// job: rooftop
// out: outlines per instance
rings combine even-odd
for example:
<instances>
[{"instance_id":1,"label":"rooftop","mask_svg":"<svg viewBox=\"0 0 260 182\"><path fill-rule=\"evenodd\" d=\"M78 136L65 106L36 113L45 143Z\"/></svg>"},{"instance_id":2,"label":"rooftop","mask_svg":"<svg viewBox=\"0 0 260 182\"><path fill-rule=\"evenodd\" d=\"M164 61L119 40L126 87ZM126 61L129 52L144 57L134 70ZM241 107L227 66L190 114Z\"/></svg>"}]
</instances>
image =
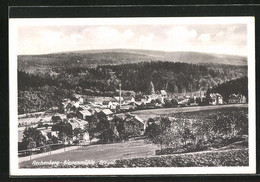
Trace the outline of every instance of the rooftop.
<instances>
[{"instance_id":1,"label":"rooftop","mask_svg":"<svg viewBox=\"0 0 260 182\"><path fill-rule=\"evenodd\" d=\"M78 112L85 116L91 116L92 115L90 111L86 110L82 110Z\"/></svg>"},{"instance_id":2,"label":"rooftop","mask_svg":"<svg viewBox=\"0 0 260 182\"><path fill-rule=\"evenodd\" d=\"M110 115L114 113L109 109L105 109L100 112L102 112L106 115Z\"/></svg>"}]
</instances>

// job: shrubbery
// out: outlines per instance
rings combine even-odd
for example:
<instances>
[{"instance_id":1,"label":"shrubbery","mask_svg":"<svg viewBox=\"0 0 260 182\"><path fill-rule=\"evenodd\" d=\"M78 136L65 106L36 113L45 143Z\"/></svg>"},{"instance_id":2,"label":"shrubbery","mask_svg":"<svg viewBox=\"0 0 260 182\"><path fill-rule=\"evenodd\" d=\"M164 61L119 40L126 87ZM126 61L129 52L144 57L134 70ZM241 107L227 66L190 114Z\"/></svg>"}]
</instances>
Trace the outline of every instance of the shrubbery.
<instances>
[{"instance_id":1,"label":"shrubbery","mask_svg":"<svg viewBox=\"0 0 260 182\"><path fill-rule=\"evenodd\" d=\"M216 110L212 113L208 110L206 114L202 114L198 112L194 113L186 113L176 114L174 118L172 117L160 117L153 119L148 120L148 126L146 130L146 134L150 141L160 146L161 152L157 152L157 154L179 153L197 151L205 150L211 148L220 148L238 141L244 141L244 136L248 135L248 126L247 109L243 108L232 108L230 109L220 110Z\"/></svg>"},{"instance_id":2,"label":"shrubbery","mask_svg":"<svg viewBox=\"0 0 260 182\"><path fill-rule=\"evenodd\" d=\"M62 164L58 166L50 166L46 165L42 166L36 166L39 168L80 168L117 168L140 167L204 167L213 166L217 167L224 166L249 166L248 149L240 149L238 150L216 151L200 153L188 154L171 155L167 156L162 156L142 158L127 159L117 160L109 162L104 161L95 163L91 162L85 164L81 164L67 165ZM28 168L37 168L33 165ZM84 163L84 161L79 161L79 163Z\"/></svg>"}]
</instances>

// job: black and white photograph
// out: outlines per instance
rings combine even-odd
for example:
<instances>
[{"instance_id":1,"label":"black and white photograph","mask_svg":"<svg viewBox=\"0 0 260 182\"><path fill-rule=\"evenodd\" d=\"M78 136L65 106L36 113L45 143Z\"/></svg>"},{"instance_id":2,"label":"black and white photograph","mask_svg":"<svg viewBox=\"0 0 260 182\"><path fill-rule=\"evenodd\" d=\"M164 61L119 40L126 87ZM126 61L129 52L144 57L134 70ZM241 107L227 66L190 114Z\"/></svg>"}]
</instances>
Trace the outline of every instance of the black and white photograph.
<instances>
[{"instance_id":1,"label":"black and white photograph","mask_svg":"<svg viewBox=\"0 0 260 182\"><path fill-rule=\"evenodd\" d=\"M148 175L165 174L254 174L256 170L256 149L255 132L256 128L255 109L255 37L253 17L184 17L174 18L170 17L150 18L145 18L19 18L9 18L9 41L10 117L10 175Z\"/></svg>"}]
</instances>

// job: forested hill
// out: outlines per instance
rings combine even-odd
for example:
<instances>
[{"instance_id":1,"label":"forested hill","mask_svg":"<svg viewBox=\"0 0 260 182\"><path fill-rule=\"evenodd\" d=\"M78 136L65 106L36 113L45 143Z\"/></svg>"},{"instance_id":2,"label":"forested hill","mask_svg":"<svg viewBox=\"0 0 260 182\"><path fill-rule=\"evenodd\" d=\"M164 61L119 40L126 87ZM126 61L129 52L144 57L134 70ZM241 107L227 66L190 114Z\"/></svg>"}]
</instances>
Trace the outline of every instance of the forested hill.
<instances>
[{"instance_id":1,"label":"forested hill","mask_svg":"<svg viewBox=\"0 0 260 182\"><path fill-rule=\"evenodd\" d=\"M87 67L101 65L114 64L112 65L118 64L135 63L142 62L159 61L176 62L180 62L196 64L206 64L211 63L216 64L239 65L247 65L247 58L245 57L226 55L192 52L168 52L148 50L122 49L111 49L107 50L100 50L78 51L56 53L40 55L18 55L18 69L23 70L29 72L48 72L50 68L59 67L64 67L70 65L70 67Z\"/></svg>"},{"instance_id":2,"label":"forested hill","mask_svg":"<svg viewBox=\"0 0 260 182\"><path fill-rule=\"evenodd\" d=\"M193 91L197 91L200 89L205 90L209 87L215 86L226 81L242 77L247 75L247 66L221 65L215 67L175 62L140 62L142 63L111 65L100 65L92 68L78 67L74 67L52 68L52 72L32 74L21 71L18 72L19 108L19 113L31 112L36 111L45 110L53 106L59 106L62 98L67 97L73 92L90 95L115 96L119 83L121 81L123 90L131 90L137 93L140 92L149 94L149 88L151 83L153 84L155 91L161 90L163 89L171 93L181 93Z\"/></svg>"},{"instance_id":3,"label":"forested hill","mask_svg":"<svg viewBox=\"0 0 260 182\"><path fill-rule=\"evenodd\" d=\"M223 97L224 101L226 101L227 102L230 95L233 94L241 94L247 97L248 99L248 78L249 77L245 76L244 77L236 79L230 80L231 81L226 81L220 84L214 86L210 89L208 89L208 93L220 93Z\"/></svg>"}]
</instances>

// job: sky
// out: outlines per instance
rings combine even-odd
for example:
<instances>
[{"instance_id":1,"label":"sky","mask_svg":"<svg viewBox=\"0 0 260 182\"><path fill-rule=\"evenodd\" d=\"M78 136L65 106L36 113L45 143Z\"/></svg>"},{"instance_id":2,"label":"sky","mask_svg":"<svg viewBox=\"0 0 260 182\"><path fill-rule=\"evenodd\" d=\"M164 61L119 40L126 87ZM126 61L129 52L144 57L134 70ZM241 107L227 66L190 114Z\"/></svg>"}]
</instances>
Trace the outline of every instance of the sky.
<instances>
[{"instance_id":1,"label":"sky","mask_svg":"<svg viewBox=\"0 0 260 182\"><path fill-rule=\"evenodd\" d=\"M62 25L52 26L18 26L18 55L31 54L45 54L59 52L82 50L105 49L114 49L118 48L139 49L169 51L188 51L236 55L247 56L247 24L166 24L160 25L156 24L134 25L130 25L76 25L66 26Z\"/></svg>"}]
</instances>

